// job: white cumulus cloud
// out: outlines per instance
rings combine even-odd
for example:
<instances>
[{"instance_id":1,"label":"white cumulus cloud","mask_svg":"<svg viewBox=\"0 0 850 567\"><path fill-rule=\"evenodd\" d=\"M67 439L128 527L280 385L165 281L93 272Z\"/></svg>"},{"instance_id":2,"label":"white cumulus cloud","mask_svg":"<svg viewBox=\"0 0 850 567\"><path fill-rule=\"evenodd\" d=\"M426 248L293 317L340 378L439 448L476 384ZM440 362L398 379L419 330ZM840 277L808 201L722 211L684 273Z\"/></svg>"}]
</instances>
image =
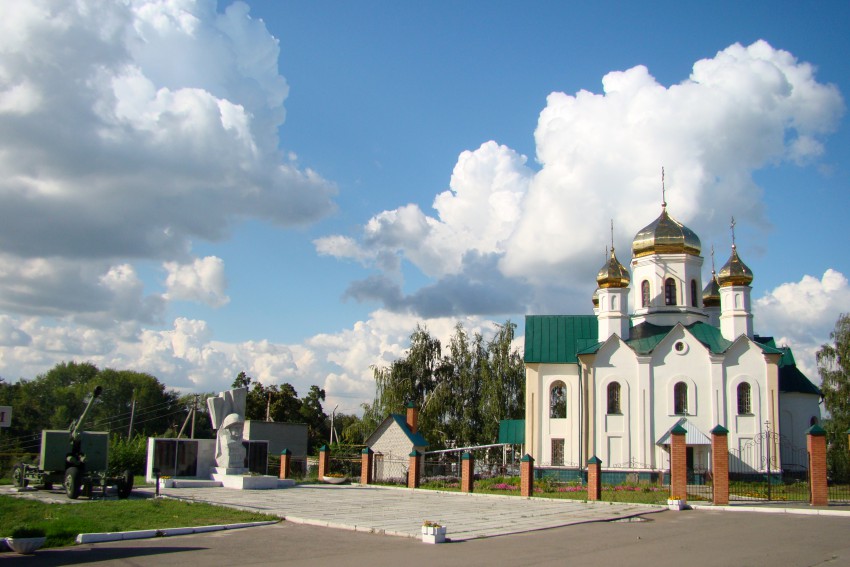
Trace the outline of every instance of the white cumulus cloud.
<instances>
[{"instance_id":1,"label":"white cumulus cloud","mask_svg":"<svg viewBox=\"0 0 850 567\"><path fill-rule=\"evenodd\" d=\"M550 93L535 130L537 164L533 169L514 150L491 141L460 155L448 191L436 195L431 213L410 204L374 215L357 235L334 235L315 241L318 252L370 263L385 275L354 283L348 295L360 299L381 299L390 310L413 310L425 316L471 311L488 314L516 312L516 293L506 294L497 305L480 306L481 289L474 285L483 263L468 259L484 255L498 273L486 272L502 289L525 288L524 308L551 311L585 309L605 245L609 242L609 218L614 220L615 240L621 262L629 261L631 237L660 213L662 165L666 167L667 200L671 214L697 232L706 243L726 235L729 216L765 230L764 189L753 180L753 173L771 163L807 163L823 153L822 139L836 127L845 105L836 87L817 82L812 66L760 40L748 46L732 45L710 58L695 62L690 77L670 86L661 85L644 65L604 75L601 92ZM404 260L436 281L427 299L420 296L403 297L398 283L388 283ZM474 282L461 290L458 282Z\"/></svg>"},{"instance_id":2,"label":"white cumulus cloud","mask_svg":"<svg viewBox=\"0 0 850 567\"><path fill-rule=\"evenodd\" d=\"M185 300L201 302L214 307L220 307L227 304L230 299L225 293L227 285L223 260L214 256L210 256L203 258L197 258L190 264L179 264L175 262L166 262L163 267L169 272L165 282L167 290L163 297L170 300Z\"/></svg>"},{"instance_id":3,"label":"white cumulus cloud","mask_svg":"<svg viewBox=\"0 0 850 567\"><path fill-rule=\"evenodd\" d=\"M261 21L251 17L247 4L236 2L219 9L213 0L103 2L99 0L0 2L0 221L0 249L15 267L0 274L5 306L18 313L80 314L121 321L132 316L149 323L161 315L161 297L145 297L128 277L138 260L166 261L170 267L169 295L223 305L222 278L211 261L185 269L193 239L218 240L227 236L232 224L252 217L284 227L308 224L332 212L336 188L313 170L302 168L282 150L278 130L284 120L288 85L278 70L279 44ZM51 284L64 279L73 287L74 294ZM119 296L141 305L128 308L113 300ZM38 271L46 277L41 282L28 275Z\"/></svg>"},{"instance_id":4,"label":"white cumulus cloud","mask_svg":"<svg viewBox=\"0 0 850 567\"><path fill-rule=\"evenodd\" d=\"M765 334L779 333L775 338L778 344L792 346L798 364L811 379L819 382L814 353L826 342L840 314L850 312L850 286L845 275L833 269L827 269L821 278L808 275L803 276L800 281L784 283L768 291L754 302L754 318L757 332Z\"/></svg>"}]
</instances>

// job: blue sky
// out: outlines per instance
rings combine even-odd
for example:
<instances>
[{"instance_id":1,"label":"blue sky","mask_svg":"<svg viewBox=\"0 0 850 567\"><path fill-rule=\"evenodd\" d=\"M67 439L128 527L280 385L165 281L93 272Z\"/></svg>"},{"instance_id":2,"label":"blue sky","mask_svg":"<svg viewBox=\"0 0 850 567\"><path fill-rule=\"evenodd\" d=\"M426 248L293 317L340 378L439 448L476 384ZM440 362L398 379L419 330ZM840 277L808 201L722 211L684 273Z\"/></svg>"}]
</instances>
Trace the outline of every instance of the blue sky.
<instances>
[{"instance_id":1,"label":"blue sky","mask_svg":"<svg viewBox=\"0 0 850 567\"><path fill-rule=\"evenodd\" d=\"M0 232L0 376L7 380L33 377L61 360L90 360L102 366L143 370L184 391L225 389L241 369L267 383L292 382L300 393L316 383L346 412L372 397L369 365L387 363L405 351L406 338L419 322L446 339L456 321L488 334L496 323L538 313L587 313L613 217L618 258L626 264L632 236L660 212L660 167L666 167L669 212L699 233L709 274L711 244L717 248L717 268L729 257L729 215L736 215L738 251L755 273L756 331L788 342L814 379L813 354L850 303L848 255L844 249L850 155L846 98L850 88L850 7L844 2L657 2L648 8L631 3L493 2L135 2L75 8L56 2L0 5L0 192L6 205Z\"/></svg>"}]
</instances>

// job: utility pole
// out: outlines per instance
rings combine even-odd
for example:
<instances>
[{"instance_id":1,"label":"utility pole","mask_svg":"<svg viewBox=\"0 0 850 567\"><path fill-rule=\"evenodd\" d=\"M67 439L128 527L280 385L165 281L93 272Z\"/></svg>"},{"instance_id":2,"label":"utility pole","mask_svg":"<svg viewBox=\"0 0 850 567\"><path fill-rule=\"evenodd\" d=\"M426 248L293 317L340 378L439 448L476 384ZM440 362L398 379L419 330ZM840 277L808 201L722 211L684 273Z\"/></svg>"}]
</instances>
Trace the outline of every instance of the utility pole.
<instances>
[{"instance_id":1,"label":"utility pole","mask_svg":"<svg viewBox=\"0 0 850 567\"><path fill-rule=\"evenodd\" d=\"M131 410L131 414L129 423L128 434L128 439L132 439L132 434L134 419L135 408L136 404L135 395L135 389L133 389L133 394Z\"/></svg>"},{"instance_id":2,"label":"utility pole","mask_svg":"<svg viewBox=\"0 0 850 567\"><path fill-rule=\"evenodd\" d=\"M191 434L191 439L195 439L195 431L196 413L197 407L198 409L199 395L195 393L192 411Z\"/></svg>"},{"instance_id":3,"label":"utility pole","mask_svg":"<svg viewBox=\"0 0 850 567\"><path fill-rule=\"evenodd\" d=\"M338 406L337 404L332 412L331 421L330 441L329 442L330 446L331 445L333 444L334 434L334 423L336 408L337 410ZM339 441L338 437L336 441Z\"/></svg>"},{"instance_id":4,"label":"utility pole","mask_svg":"<svg viewBox=\"0 0 850 567\"><path fill-rule=\"evenodd\" d=\"M271 422L270 410L271 398L271 391L269 391L268 394L267 398L266 419L265 417L266 422Z\"/></svg>"}]
</instances>

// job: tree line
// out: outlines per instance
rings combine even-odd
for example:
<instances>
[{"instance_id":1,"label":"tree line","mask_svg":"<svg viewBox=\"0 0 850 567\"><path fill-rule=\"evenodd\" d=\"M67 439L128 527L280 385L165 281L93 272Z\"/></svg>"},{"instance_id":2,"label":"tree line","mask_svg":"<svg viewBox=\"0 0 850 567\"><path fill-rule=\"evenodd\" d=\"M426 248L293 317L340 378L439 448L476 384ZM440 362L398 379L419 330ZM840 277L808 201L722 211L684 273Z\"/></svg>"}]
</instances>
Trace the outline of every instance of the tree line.
<instances>
[{"instance_id":1,"label":"tree line","mask_svg":"<svg viewBox=\"0 0 850 567\"><path fill-rule=\"evenodd\" d=\"M62 362L32 380L21 379L13 383L0 379L0 406L11 406L13 410L10 427L0 430L0 453L38 453L42 429L68 429L73 421L79 418L96 386L102 386L102 392L86 417L84 428L91 431L106 431L121 438L176 437L182 429L184 436L188 436L193 427L187 421L191 408L195 406L194 428L195 438L213 438L216 433L212 430L205 399L217 393L183 394L171 389L150 374L128 370L101 369L89 362ZM232 387L248 387L246 419L264 420L268 416L275 421L307 424L311 448L326 438L329 431L328 418L321 409L326 393L314 385L302 399L290 383L265 387L242 372L235 379Z\"/></svg>"}]
</instances>

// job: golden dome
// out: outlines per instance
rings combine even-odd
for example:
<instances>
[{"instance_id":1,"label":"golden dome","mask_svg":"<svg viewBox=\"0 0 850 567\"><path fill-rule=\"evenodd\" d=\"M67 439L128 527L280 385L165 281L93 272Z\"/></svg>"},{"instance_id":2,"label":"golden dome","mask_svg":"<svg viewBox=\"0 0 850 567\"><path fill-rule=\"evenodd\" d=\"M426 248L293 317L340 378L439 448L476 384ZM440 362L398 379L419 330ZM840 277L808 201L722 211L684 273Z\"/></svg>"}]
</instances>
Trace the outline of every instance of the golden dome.
<instances>
[{"instance_id":1,"label":"golden dome","mask_svg":"<svg viewBox=\"0 0 850 567\"><path fill-rule=\"evenodd\" d=\"M705 287L702 293L702 297L703 307L720 307L720 296L719 285L717 281L716 273L712 269L712 275L708 283Z\"/></svg>"},{"instance_id":2,"label":"golden dome","mask_svg":"<svg viewBox=\"0 0 850 567\"><path fill-rule=\"evenodd\" d=\"M592 296L592 303L594 307L598 307L599 305L599 298L598 294L599 290L598 287L594 292Z\"/></svg>"},{"instance_id":3,"label":"golden dome","mask_svg":"<svg viewBox=\"0 0 850 567\"><path fill-rule=\"evenodd\" d=\"M695 233L685 226L668 215L665 202L662 206L662 213L655 221L638 232L633 241L632 252L634 257L640 257L652 254L671 254L684 253L699 256L701 251L701 242Z\"/></svg>"},{"instance_id":4,"label":"golden dome","mask_svg":"<svg viewBox=\"0 0 850 567\"><path fill-rule=\"evenodd\" d=\"M738 256L735 244L733 244L730 258L725 265L721 268L717 278L720 287L737 286L747 286L753 281L753 274L749 267L744 264Z\"/></svg>"},{"instance_id":5,"label":"golden dome","mask_svg":"<svg viewBox=\"0 0 850 567\"><path fill-rule=\"evenodd\" d=\"M597 281L599 288L623 288L628 287L630 280L629 274L625 267L617 260L614 249L612 246L609 260L602 266L597 275Z\"/></svg>"}]
</instances>

